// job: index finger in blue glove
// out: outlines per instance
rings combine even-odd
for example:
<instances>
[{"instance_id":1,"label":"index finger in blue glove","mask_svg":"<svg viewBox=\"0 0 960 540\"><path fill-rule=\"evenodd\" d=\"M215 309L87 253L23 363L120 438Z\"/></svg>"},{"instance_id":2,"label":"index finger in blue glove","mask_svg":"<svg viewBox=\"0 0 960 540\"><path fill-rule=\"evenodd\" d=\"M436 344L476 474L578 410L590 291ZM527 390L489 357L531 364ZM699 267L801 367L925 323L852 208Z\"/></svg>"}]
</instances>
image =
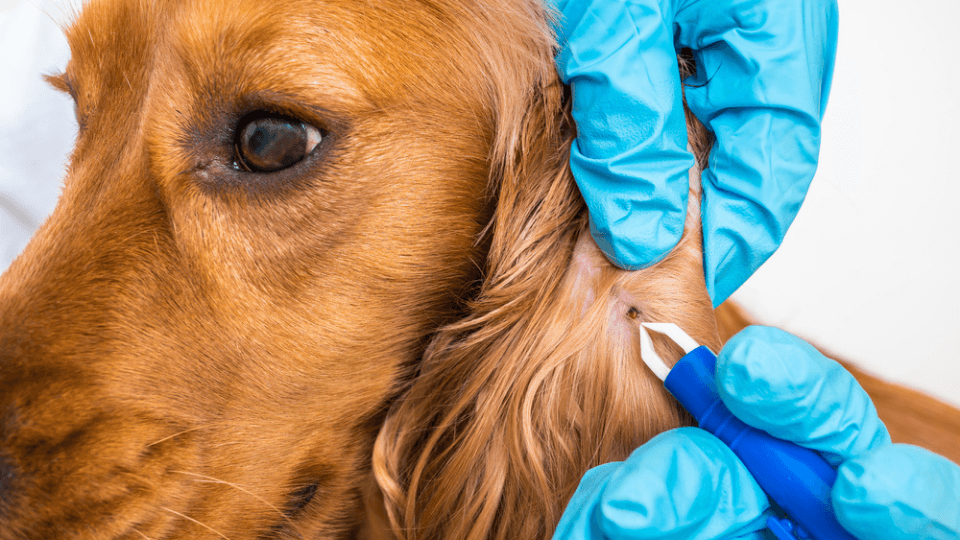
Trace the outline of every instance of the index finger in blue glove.
<instances>
[{"instance_id":1,"label":"index finger in blue glove","mask_svg":"<svg viewBox=\"0 0 960 540\"><path fill-rule=\"evenodd\" d=\"M960 466L941 456L915 446L894 443L845 461L838 470L838 477L832 492L833 505L838 519L843 526L862 540L908 540L918 538L941 540L960 540Z\"/></svg>"},{"instance_id":2,"label":"index finger in blue glove","mask_svg":"<svg viewBox=\"0 0 960 540\"><path fill-rule=\"evenodd\" d=\"M770 515L769 504L765 495L733 452L711 434L697 428L680 428L659 435L639 448L623 463L603 465L589 472L569 504L554 535L554 539L597 540L604 538L620 540L633 539L691 539L708 540L726 538L763 537L766 517Z\"/></svg>"},{"instance_id":3,"label":"index finger in blue glove","mask_svg":"<svg viewBox=\"0 0 960 540\"><path fill-rule=\"evenodd\" d=\"M838 17L836 0L689 0L680 4L676 12L677 45L693 49L698 73L687 81L686 96L689 109L716 135L708 169L703 172L702 214L705 276L715 307L728 297L779 247L807 192L816 169L820 144L820 124L827 103L836 50Z\"/></svg>"},{"instance_id":4,"label":"index finger in blue glove","mask_svg":"<svg viewBox=\"0 0 960 540\"><path fill-rule=\"evenodd\" d=\"M852 375L836 362L827 358L805 341L777 328L750 326L731 338L718 355L716 377L719 394L732 413L746 423L779 437L822 452L835 465L843 460L891 443L889 435L869 397Z\"/></svg>"},{"instance_id":5,"label":"index finger in blue glove","mask_svg":"<svg viewBox=\"0 0 960 540\"><path fill-rule=\"evenodd\" d=\"M669 0L599 0L577 1L555 0L562 14L557 30L562 48L556 60L561 79L572 87L573 115L579 133L571 151L571 170L589 209L591 233L601 250L618 266L632 271L660 261L678 242L685 227L688 186L687 172L694 162L686 148L687 138L673 32L673 6Z\"/></svg>"},{"instance_id":6,"label":"index finger in blue glove","mask_svg":"<svg viewBox=\"0 0 960 540\"><path fill-rule=\"evenodd\" d=\"M558 32L562 42L556 65L564 81L572 86L574 116L579 134L571 153L571 168L590 211L591 232L604 253L621 268L638 269L662 259L681 237L686 214L687 170L694 163L687 149L675 47L690 47L695 53L699 74L686 82L689 108L717 137L703 181L704 265L707 287L716 307L735 290L779 247L802 202L816 169L820 140L820 127L833 70L838 19L836 0L554 0L563 13Z\"/></svg>"}]
</instances>

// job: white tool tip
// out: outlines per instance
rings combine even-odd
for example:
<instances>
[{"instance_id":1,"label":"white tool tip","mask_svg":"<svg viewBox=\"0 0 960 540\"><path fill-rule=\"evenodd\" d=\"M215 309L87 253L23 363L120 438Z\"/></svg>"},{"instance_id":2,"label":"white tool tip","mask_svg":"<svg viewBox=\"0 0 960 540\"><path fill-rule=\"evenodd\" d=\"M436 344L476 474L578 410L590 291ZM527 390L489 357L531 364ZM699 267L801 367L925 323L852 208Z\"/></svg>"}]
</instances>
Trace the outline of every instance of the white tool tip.
<instances>
[{"instance_id":1,"label":"white tool tip","mask_svg":"<svg viewBox=\"0 0 960 540\"><path fill-rule=\"evenodd\" d=\"M644 327L646 323L642 323L639 328L640 338L641 359L661 381L665 380L671 370L655 351L649 332Z\"/></svg>"},{"instance_id":2,"label":"white tool tip","mask_svg":"<svg viewBox=\"0 0 960 540\"><path fill-rule=\"evenodd\" d=\"M670 338L683 349L685 353L689 353L700 346L698 343L675 324L673 323L641 323L642 326L661 334L665 335Z\"/></svg>"}]
</instances>

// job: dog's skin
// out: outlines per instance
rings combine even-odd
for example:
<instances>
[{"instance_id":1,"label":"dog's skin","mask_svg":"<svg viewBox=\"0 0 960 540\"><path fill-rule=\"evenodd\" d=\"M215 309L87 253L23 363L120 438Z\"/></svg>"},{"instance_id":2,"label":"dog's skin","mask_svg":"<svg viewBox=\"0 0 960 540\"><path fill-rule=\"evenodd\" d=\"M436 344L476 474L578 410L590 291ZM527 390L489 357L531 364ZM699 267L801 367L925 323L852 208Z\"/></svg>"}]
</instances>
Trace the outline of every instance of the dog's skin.
<instances>
[{"instance_id":1,"label":"dog's skin","mask_svg":"<svg viewBox=\"0 0 960 540\"><path fill-rule=\"evenodd\" d=\"M702 278L696 197L692 198L687 235L666 261L646 271L626 273L610 266L585 232L585 213L566 164L572 129L552 62L553 46L545 11L534 0L282 0L91 0L67 32L73 56L64 74L50 80L76 99L80 132L58 208L0 281L0 539L271 538L546 538L586 468L620 458L658 432L690 422L637 359L637 320L676 321L700 342L718 348L721 340ZM323 139L304 159L273 173L250 172L237 131L266 114L296 119L316 127ZM728 310L719 330L728 333L745 322ZM920 442L949 438L935 420ZM703 156L708 139L694 124L692 142Z\"/></svg>"}]
</instances>

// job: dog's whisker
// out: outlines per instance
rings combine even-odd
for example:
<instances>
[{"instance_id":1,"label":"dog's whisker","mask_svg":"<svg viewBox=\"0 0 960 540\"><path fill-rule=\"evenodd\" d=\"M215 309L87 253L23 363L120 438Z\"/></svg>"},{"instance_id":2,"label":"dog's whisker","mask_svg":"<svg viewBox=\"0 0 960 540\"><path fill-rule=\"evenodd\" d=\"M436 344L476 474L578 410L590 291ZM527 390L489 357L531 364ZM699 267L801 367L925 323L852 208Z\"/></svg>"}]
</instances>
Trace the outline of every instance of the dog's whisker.
<instances>
[{"instance_id":1,"label":"dog's whisker","mask_svg":"<svg viewBox=\"0 0 960 540\"><path fill-rule=\"evenodd\" d=\"M137 232L126 237L126 240L129 241L141 236L148 234L153 233L155 238L158 231L158 229L145 229Z\"/></svg>"},{"instance_id":2,"label":"dog's whisker","mask_svg":"<svg viewBox=\"0 0 960 540\"><path fill-rule=\"evenodd\" d=\"M145 446L149 448L166 441L190 432L202 429L203 426L198 426L189 428L173 434L167 436Z\"/></svg>"},{"instance_id":3,"label":"dog's whisker","mask_svg":"<svg viewBox=\"0 0 960 540\"><path fill-rule=\"evenodd\" d=\"M231 539L210 526L199 521L186 515L176 511L160 505L160 509L171 513L205 528L210 531L227 540Z\"/></svg>"},{"instance_id":4,"label":"dog's whisker","mask_svg":"<svg viewBox=\"0 0 960 540\"><path fill-rule=\"evenodd\" d=\"M200 481L221 484L231 487L255 499L281 516L286 522L301 538L305 538L303 532L299 530L295 523L279 508L260 496L252 492L247 488L238 484L230 482L202 474L185 471L179 471L175 470L170 472L175 474L179 474L196 477Z\"/></svg>"},{"instance_id":5,"label":"dog's whisker","mask_svg":"<svg viewBox=\"0 0 960 540\"><path fill-rule=\"evenodd\" d=\"M63 25L62 23L57 21L44 6L41 5L38 1L34 0L28 0L28 2L44 15L52 22L62 29ZM56 6L61 8L62 10L64 6Z\"/></svg>"},{"instance_id":6,"label":"dog's whisker","mask_svg":"<svg viewBox=\"0 0 960 540\"><path fill-rule=\"evenodd\" d=\"M139 535L143 538L147 540L154 540L137 529L135 528L130 529L135 533Z\"/></svg>"}]
</instances>

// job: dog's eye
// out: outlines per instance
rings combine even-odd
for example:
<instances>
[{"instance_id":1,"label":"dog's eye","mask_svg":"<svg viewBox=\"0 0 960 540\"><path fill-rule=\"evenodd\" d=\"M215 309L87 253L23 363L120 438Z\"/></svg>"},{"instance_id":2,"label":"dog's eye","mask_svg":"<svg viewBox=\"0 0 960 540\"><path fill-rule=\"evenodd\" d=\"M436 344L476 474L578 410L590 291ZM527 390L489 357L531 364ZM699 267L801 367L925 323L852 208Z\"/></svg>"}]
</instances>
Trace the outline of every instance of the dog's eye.
<instances>
[{"instance_id":1,"label":"dog's eye","mask_svg":"<svg viewBox=\"0 0 960 540\"><path fill-rule=\"evenodd\" d=\"M302 160L316 148L323 136L318 128L295 119L277 115L259 115L243 119L238 127L235 144L236 160L236 168L252 172L274 172L291 166Z\"/></svg>"}]
</instances>

